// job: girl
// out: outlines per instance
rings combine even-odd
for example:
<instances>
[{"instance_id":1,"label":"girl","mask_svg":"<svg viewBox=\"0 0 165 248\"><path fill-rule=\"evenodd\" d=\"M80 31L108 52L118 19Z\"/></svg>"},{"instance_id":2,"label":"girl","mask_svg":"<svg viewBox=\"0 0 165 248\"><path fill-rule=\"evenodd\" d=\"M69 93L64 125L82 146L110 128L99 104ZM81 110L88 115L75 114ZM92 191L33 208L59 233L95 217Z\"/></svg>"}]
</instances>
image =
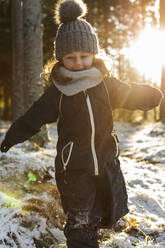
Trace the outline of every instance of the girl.
<instances>
[{"instance_id":1,"label":"girl","mask_svg":"<svg viewBox=\"0 0 165 248\"><path fill-rule=\"evenodd\" d=\"M6 152L14 145L18 143L23 142L39 131L42 125L57 121L58 133L57 154L55 162L56 166L56 181L61 197L63 209L67 216L67 221L64 231L67 241L68 248L98 248L97 230L104 227L109 228L120 218L128 213L127 202L127 196L124 179L121 171L116 137L113 134L113 126L112 109L119 108L148 110L157 106L160 102L162 95L160 91L148 85L134 84L131 87L110 76L103 60L96 59L95 55L99 53L99 46L97 36L90 24L82 18L86 11L86 6L82 1L74 0L64 0L57 3L56 18L60 23L56 37L55 44L55 53L57 62L53 68L51 74L52 85L47 90L32 106L24 115L14 122L6 134L5 138L1 145L1 151Z\"/></svg>"}]
</instances>

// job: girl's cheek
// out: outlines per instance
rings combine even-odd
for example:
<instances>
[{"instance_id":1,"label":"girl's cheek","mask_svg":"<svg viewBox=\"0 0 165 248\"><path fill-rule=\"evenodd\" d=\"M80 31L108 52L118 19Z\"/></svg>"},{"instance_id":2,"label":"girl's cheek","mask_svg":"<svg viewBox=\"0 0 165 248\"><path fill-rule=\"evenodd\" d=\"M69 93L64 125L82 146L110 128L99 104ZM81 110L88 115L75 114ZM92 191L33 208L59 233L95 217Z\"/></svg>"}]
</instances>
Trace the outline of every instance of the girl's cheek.
<instances>
[{"instance_id":1,"label":"girl's cheek","mask_svg":"<svg viewBox=\"0 0 165 248\"><path fill-rule=\"evenodd\" d=\"M68 66L64 66L69 70L72 70L72 66L70 65L66 65Z\"/></svg>"},{"instance_id":2,"label":"girl's cheek","mask_svg":"<svg viewBox=\"0 0 165 248\"><path fill-rule=\"evenodd\" d=\"M93 64L93 60L91 59L89 60L85 63L86 65L86 67L91 68Z\"/></svg>"},{"instance_id":3,"label":"girl's cheek","mask_svg":"<svg viewBox=\"0 0 165 248\"><path fill-rule=\"evenodd\" d=\"M63 61L64 67L68 69L71 69L73 65L74 64L70 61Z\"/></svg>"}]
</instances>

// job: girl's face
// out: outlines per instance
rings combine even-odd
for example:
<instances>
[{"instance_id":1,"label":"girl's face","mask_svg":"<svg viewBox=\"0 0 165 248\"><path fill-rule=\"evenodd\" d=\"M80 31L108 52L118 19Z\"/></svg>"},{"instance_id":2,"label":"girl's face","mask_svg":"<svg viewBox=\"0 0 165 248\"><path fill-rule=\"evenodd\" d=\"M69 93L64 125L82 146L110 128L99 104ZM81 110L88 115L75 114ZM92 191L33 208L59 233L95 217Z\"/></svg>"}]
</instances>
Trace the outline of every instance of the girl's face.
<instances>
[{"instance_id":1,"label":"girl's face","mask_svg":"<svg viewBox=\"0 0 165 248\"><path fill-rule=\"evenodd\" d=\"M80 52L76 52L70 53L68 54L63 57L63 63L66 69L73 71L77 71L86 70L91 68L93 63L93 55L90 53L82 51L78 51Z\"/></svg>"}]
</instances>

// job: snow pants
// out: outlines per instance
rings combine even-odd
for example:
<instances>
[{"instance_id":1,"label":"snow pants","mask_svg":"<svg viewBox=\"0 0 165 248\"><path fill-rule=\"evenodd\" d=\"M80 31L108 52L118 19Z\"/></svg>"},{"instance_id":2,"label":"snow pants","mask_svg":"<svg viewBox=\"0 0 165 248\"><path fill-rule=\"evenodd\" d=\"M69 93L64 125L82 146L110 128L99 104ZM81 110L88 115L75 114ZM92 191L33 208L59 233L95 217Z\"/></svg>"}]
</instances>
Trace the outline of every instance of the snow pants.
<instances>
[{"instance_id":1,"label":"snow pants","mask_svg":"<svg viewBox=\"0 0 165 248\"><path fill-rule=\"evenodd\" d=\"M111 227L117 220L128 212L127 205L127 196L125 186L125 182L122 173L120 169L120 164L118 160L115 160L118 162L112 164L105 169L105 173L101 175L97 176L91 176L86 172L82 170L68 170L66 174L56 174L56 180L59 191L61 195L62 206L67 217L67 222L64 231L67 241L67 248L99 248L98 239L98 233L97 235L98 228L104 228Z\"/></svg>"},{"instance_id":2,"label":"snow pants","mask_svg":"<svg viewBox=\"0 0 165 248\"><path fill-rule=\"evenodd\" d=\"M83 171L76 170L74 171L70 171L65 175L62 174L56 175L56 180L57 184L61 197L62 204L64 211L67 216L67 222L64 231L67 240L67 244L68 248L99 248L98 242L97 231L99 222L102 215L102 211L100 197L101 199L100 191L98 190L99 186L99 182L98 177L92 176Z\"/></svg>"}]
</instances>

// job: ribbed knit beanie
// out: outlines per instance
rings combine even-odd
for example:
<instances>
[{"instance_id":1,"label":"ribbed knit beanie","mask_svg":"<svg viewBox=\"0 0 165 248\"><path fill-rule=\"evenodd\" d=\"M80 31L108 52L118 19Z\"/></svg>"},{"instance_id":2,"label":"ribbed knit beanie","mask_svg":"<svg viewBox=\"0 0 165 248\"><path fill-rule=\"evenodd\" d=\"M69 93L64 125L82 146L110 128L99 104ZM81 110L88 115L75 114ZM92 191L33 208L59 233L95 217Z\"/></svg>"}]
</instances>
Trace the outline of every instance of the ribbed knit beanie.
<instances>
[{"instance_id":1,"label":"ribbed knit beanie","mask_svg":"<svg viewBox=\"0 0 165 248\"><path fill-rule=\"evenodd\" d=\"M93 54L97 54L99 50L98 38L92 27L86 20L82 19L82 17L86 14L87 10L85 3L81 0L59 0L56 6L55 13L55 19L58 24L60 24L56 35L55 44L54 42L55 48L55 56L57 60L63 59L62 58L62 57L69 53L75 52L78 51L82 51L89 52Z\"/></svg>"}]
</instances>

